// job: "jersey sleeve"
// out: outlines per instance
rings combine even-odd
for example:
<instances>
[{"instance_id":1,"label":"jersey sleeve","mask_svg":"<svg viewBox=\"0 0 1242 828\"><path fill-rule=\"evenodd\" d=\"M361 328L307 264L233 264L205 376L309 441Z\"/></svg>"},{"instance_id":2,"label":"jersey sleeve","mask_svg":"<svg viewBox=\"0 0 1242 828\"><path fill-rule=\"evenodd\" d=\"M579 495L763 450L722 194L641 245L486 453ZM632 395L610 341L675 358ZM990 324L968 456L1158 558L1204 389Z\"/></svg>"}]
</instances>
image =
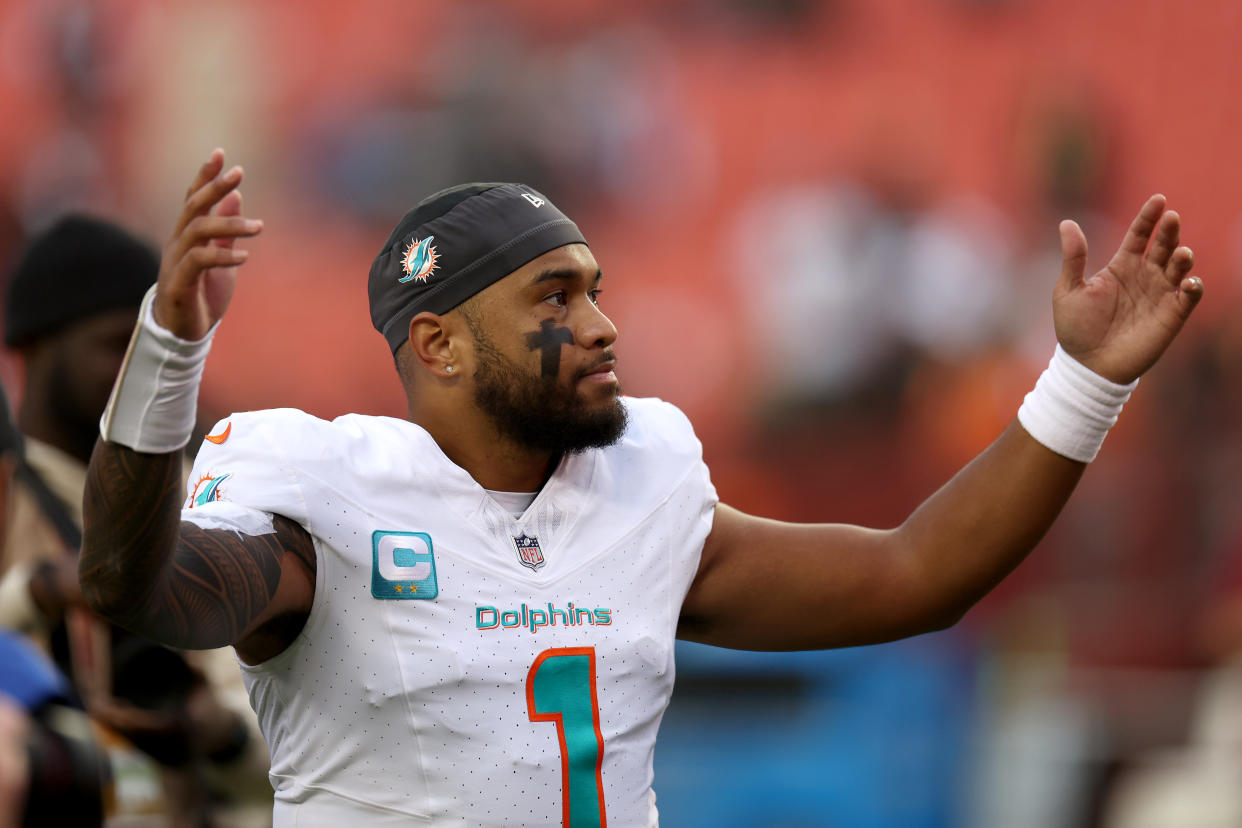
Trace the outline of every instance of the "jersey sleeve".
<instances>
[{"instance_id":1,"label":"jersey sleeve","mask_svg":"<svg viewBox=\"0 0 1242 828\"><path fill-rule=\"evenodd\" d=\"M181 515L182 519L206 529L225 529L252 535L274 532L272 515L282 515L307 527L309 520L298 472L289 459L288 445L311 438L306 432L313 429L314 418L291 409L234 414L216 424L208 434L199 450L186 483L186 496Z\"/></svg>"}]
</instances>

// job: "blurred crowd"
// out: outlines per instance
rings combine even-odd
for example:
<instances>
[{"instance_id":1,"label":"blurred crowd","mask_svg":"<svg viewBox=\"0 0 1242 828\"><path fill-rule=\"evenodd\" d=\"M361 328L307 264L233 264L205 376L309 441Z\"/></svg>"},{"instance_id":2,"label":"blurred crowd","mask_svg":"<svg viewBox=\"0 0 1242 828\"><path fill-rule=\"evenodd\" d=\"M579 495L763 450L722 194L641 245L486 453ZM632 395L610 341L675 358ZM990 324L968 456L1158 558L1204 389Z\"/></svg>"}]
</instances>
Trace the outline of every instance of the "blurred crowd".
<instances>
[{"instance_id":1,"label":"blurred crowd","mask_svg":"<svg viewBox=\"0 0 1242 828\"><path fill-rule=\"evenodd\" d=\"M526 180L578 219L605 271L603 304L622 332L618 347L627 393L668 398L691 414L723 500L770 517L892 525L1006 426L1053 350L1050 295L1059 266L1056 221L1070 216L1084 226L1097 268L1146 194L1163 190L1180 213L1209 291L1187 333L1141 385L1057 526L1028 562L954 630L897 645L833 654L753 656L686 647L655 762L666 825L1155 828L1242 825L1242 512L1234 505L1242 474L1242 328L1230 323L1242 300L1242 171L1226 163L1242 123L1242 100L1234 96L1242 6L1213 0L1186 9L1168 0L1024 3L1017 0L722 0L394 2L159 3L152 0L0 2L0 267L6 275L2 380L14 407L0 468L9 490L0 595L5 671L0 718L0 825L25 795L120 825L262 825L271 818L263 750L231 653L175 653L98 622L79 605L75 558L86 464L105 399L189 173L214 145L247 165L247 211L267 222L208 365L201 405L205 424L230 411L291 404L328 418L349 410L402 416L405 403L382 341L368 329L363 275L394 220L422 195L464 180ZM707 735L726 716L749 724Z\"/></svg>"},{"instance_id":2,"label":"blurred crowd","mask_svg":"<svg viewBox=\"0 0 1242 828\"><path fill-rule=\"evenodd\" d=\"M90 456L113 381L120 369L143 295L156 279L160 263L155 249L111 222L72 212L30 239L12 271L5 290L5 345L16 354L23 373L15 423L4 398L0 400L3 494L3 573L0 577L0 628L7 657L0 693L18 704L31 721L12 732L28 734L28 755L19 757L18 789L27 793L6 807L32 825L132 825L270 825L271 789L266 784L267 756L236 667L227 651L180 653L97 619L85 606L79 587L77 553L82 541L82 501Z\"/></svg>"}]
</instances>

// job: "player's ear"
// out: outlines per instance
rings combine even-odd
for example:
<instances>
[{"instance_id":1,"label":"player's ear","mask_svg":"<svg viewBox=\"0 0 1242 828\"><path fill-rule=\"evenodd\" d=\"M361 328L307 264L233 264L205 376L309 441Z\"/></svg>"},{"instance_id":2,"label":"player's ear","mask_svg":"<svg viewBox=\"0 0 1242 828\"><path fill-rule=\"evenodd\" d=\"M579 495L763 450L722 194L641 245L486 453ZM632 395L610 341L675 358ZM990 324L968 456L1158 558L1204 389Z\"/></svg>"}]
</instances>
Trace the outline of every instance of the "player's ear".
<instances>
[{"instance_id":1,"label":"player's ear","mask_svg":"<svg viewBox=\"0 0 1242 828\"><path fill-rule=\"evenodd\" d=\"M411 354L416 362L437 376L451 377L461 370L461 348L460 336L451 320L443 316L424 311L412 318L409 327L409 342Z\"/></svg>"}]
</instances>

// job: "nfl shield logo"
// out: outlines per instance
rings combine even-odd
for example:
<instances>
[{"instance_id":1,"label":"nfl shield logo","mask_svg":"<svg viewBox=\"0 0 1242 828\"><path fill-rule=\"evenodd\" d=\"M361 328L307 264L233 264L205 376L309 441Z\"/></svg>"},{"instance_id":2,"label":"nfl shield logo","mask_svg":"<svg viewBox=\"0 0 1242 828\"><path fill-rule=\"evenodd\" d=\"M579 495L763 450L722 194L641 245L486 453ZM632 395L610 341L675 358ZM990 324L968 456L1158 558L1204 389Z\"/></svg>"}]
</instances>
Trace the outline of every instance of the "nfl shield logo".
<instances>
[{"instance_id":1,"label":"nfl shield logo","mask_svg":"<svg viewBox=\"0 0 1242 828\"><path fill-rule=\"evenodd\" d=\"M521 564L533 570L537 570L546 563L537 538L524 535L512 538L513 539Z\"/></svg>"}]
</instances>

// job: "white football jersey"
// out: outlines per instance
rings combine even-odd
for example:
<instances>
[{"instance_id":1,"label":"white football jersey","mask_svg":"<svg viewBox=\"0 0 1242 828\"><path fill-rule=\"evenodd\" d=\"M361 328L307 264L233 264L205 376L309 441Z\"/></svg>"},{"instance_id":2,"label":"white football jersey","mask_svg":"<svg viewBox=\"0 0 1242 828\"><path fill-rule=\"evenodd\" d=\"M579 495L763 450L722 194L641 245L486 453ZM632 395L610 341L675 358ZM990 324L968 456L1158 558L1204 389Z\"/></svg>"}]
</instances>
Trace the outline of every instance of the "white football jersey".
<instances>
[{"instance_id":1,"label":"white football jersey","mask_svg":"<svg viewBox=\"0 0 1242 828\"><path fill-rule=\"evenodd\" d=\"M524 513L516 519L446 456L426 431L408 421L349 414L329 423L291 409L236 414L218 424L195 461L182 518L203 526L257 533L271 530L271 513L294 519L313 536L317 557L316 593L306 627L285 651L261 665L241 667L271 753L276 826L448 825L461 826L655 826L657 821L651 777L656 733L674 684L673 645L679 613L711 525L716 496L691 425L677 408L658 400L625 399L630 425L618 444L566 458Z\"/></svg>"}]
</instances>

